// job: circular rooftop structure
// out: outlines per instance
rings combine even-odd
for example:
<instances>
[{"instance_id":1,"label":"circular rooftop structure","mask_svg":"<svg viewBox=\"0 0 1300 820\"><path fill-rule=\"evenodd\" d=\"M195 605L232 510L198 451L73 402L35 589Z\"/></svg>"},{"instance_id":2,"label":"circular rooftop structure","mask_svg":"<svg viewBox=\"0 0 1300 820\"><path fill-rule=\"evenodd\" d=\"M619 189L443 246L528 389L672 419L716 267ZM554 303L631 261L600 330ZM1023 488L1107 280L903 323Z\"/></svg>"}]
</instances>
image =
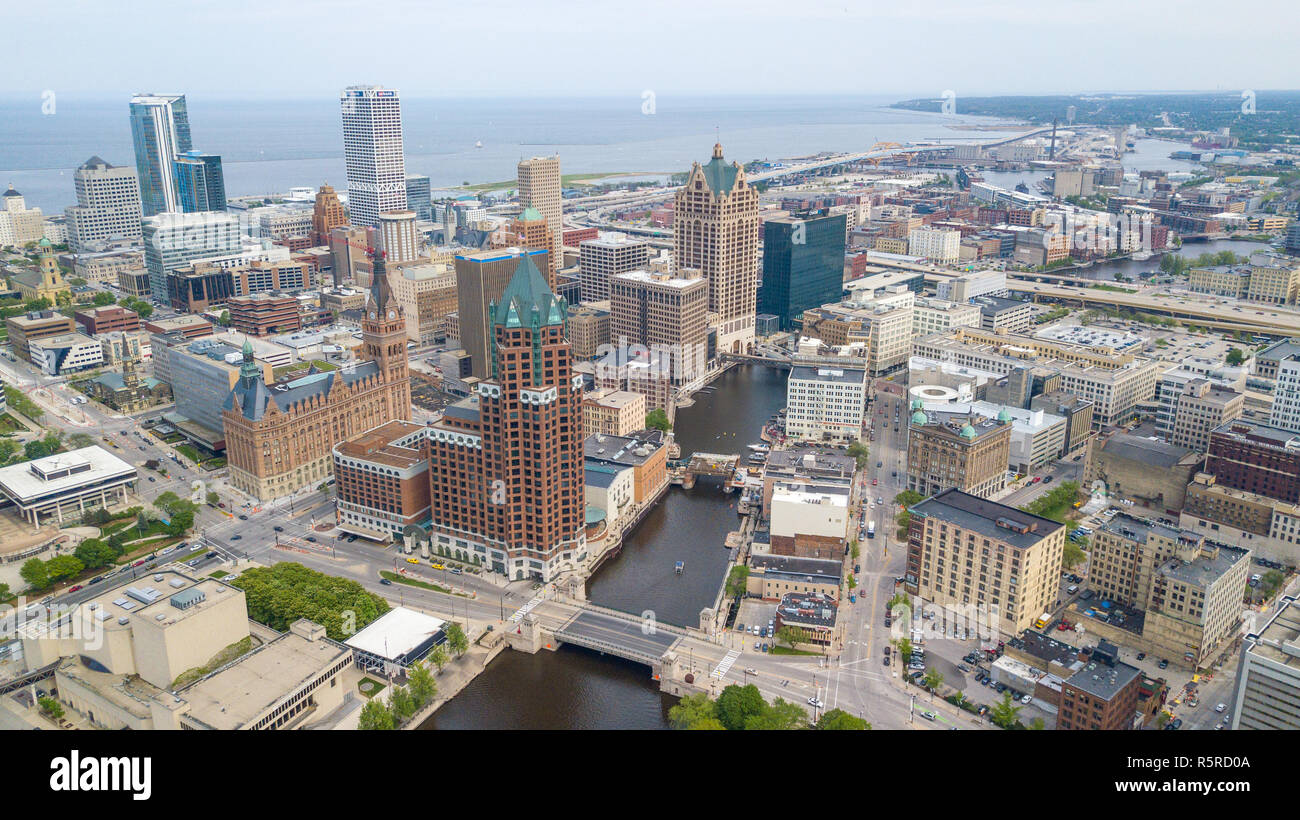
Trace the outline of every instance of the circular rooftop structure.
<instances>
[{"instance_id":1,"label":"circular rooftop structure","mask_svg":"<svg viewBox=\"0 0 1300 820\"><path fill-rule=\"evenodd\" d=\"M913 409L921 409L926 404L952 403L959 400L958 390L940 385L918 385L908 389L908 393L913 400L911 404Z\"/></svg>"}]
</instances>

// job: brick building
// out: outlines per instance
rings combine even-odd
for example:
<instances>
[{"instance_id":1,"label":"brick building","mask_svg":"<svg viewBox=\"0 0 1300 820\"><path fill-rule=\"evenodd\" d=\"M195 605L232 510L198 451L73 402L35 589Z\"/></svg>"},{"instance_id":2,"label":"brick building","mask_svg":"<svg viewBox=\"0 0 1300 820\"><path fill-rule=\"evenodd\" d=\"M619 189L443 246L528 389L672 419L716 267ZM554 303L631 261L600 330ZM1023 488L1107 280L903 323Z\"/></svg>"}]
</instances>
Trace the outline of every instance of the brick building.
<instances>
[{"instance_id":1,"label":"brick building","mask_svg":"<svg viewBox=\"0 0 1300 820\"><path fill-rule=\"evenodd\" d=\"M255 336L264 336L297 331L303 327L297 299L287 296L273 296L266 294L255 294L236 298L229 299L228 306L232 327L241 332Z\"/></svg>"},{"instance_id":2,"label":"brick building","mask_svg":"<svg viewBox=\"0 0 1300 820\"><path fill-rule=\"evenodd\" d=\"M415 422L395 420L368 431L357 437L337 444L332 449L334 474L336 479L337 521L341 530L377 540L400 537L407 526L426 524L429 516L428 461L422 453L426 427Z\"/></svg>"},{"instance_id":3,"label":"brick building","mask_svg":"<svg viewBox=\"0 0 1300 820\"><path fill-rule=\"evenodd\" d=\"M75 321L80 324L87 334L92 335L116 331L132 331L139 330L141 326L139 316L135 312L116 305L76 311L74 315Z\"/></svg>"}]
</instances>

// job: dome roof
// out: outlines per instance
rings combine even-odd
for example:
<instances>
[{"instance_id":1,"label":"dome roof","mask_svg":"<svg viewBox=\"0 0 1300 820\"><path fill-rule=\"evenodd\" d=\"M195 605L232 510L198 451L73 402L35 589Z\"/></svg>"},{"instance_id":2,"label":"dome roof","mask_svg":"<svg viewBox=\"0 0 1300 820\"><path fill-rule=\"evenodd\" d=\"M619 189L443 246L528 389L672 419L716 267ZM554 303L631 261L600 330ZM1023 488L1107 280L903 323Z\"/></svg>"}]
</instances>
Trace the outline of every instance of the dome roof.
<instances>
[{"instance_id":1,"label":"dome roof","mask_svg":"<svg viewBox=\"0 0 1300 820\"><path fill-rule=\"evenodd\" d=\"M1012 421L1012 417L1008 410L1004 407L998 414L997 419L1000 422L1008 422Z\"/></svg>"},{"instance_id":2,"label":"dome roof","mask_svg":"<svg viewBox=\"0 0 1300 820\"><path fill-rule=\"evenodd\" d=\"M912 424L919 424L923 425L928 423L928 417L923 410L918 408L911 418Z\"/></svg>"},{"instance_id":3,"label":"dome roof","mask_svg":"<svg viewBox=\"0 0 1300 820\"><path fill-rule=\"evenodd\" d=\"M969 424L964 424L959 434L962 438L973 439L977 437L977 433L973 426Z\"/></svg>"},{"instance_id":4,"label":"dome roof","mask_svg":"<svg viewBox=\"0 0 1300 820\"><path fill-rule=\"evenodd\" d=\"M911 406L912 410L918 410L923 409L924 404L922 399L918 398L912 401Z\"/></svg>"}]
</instances>

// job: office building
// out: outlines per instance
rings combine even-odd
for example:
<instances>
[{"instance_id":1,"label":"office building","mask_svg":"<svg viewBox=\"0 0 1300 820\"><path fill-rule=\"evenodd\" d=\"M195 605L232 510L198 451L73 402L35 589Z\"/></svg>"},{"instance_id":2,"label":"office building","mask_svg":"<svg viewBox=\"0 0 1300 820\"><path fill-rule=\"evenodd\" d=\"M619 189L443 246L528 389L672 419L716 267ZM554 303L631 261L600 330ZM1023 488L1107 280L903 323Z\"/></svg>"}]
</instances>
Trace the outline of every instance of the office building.
<instances>
[{"instance_id":1,"label":"office building","mask_svg":"<svg viewBox=\"0 0 1300 820\"><path fill-rule=\"evenodd\" d=\"M103 348L98 340L79 332L45 337L28 341L29 362L48 375L56 376L83 371L101 366L103 362Z\"/></svg>"},{"instance_id":2,"label":"office building","mask_svg":"<svg viewBox=\"0 0 1300 820\"><path fill-rule=\"evenodd\" d=\"M916 297L912 309L912 337L926 336L935 333L942 333L956 327L981 327L981 306L964 302L956 302L938 298Z\"/></svg>"},{"instance_id":3,"label":"office building","mask_svg":"<svg viewBox=\"0 0 1300 820\"><path fill-rule=\"evenodd\" d=\"M375 282L362 324L364 361L337 371L310 374L268 387L255 360L251 343L245 343L240 379L222 405L231 484L263 501L323 482L331 474L333 444L408 414L411 405L404 316L390 291L383 257L378 255L373 260Z\"/></svg>"},{"instance_id":4,"label":"office building","mask_svg":"<svg viewBox=\"0 0 1300 820\"><path fill-rule=\"evenodd\" d=\"M791 368L787 383L787 397L786 434L791 440L799 442L816 442L829 441L847 443L860 440L868 386L867 372L864 368L842 367L813 367L800 365Z\"/></svg>"},{"instance_id":5,"label":"office building","mask_svg":"<svg viewBox=\"0 0 1300 820\"><path fill-rule=\"evenodd\" d=\"M1066 427L1062 450L1062 457L1071 456L1082 450L1092 438L1092 418L1093 402L1068 393L1052 391L1033 396L1030 402L1030 408L1066 418Z\"/></svg>"},{"instance_id":6,"label":"office building","mask_svg":"<svg viewBox=\"0 0 1300 820\"><path fill-rule=\"evenodd\" d=\"M382 212L379 216L379 223L381 246L385 254L385 261L390 269L418 260L421 250L420 234L416 227L416 213L411 210Z\"/></svg>"},{"instance_id":7,"label":"office building","mask_svg":"<svg viewBox=\"0 0 1300 820\"><path fill-rule=\"evenodd\" d=\"M717 348L718 352L749 353L753 350L758 278L758 242L759 238L758 191L748 184L744 170L739 163L726 164L721 144L715 144L710 162L705 165L694 163L682 188L675 194L673 227L674 233L674 268L700 270L709 284L709 314L716 315Z\"/></svg>"},{"instance_id":8,"label":"office building","mask_svg":"<svg viewBox=\"0 0 1300 820\"><path fill-rule=\"evenodd\" d=\"M647 269L650 258L650 247L644 240L630 238L622 234L606 234L598 238L580 242L579 249L580 300L584 303L610 300L610 281L613 276L635 270Z\"/></svg>"},{"instance_id":9,"label":"office building","mask_svg":"<svg viewBox=\"0 0 1300 820\"><path fill-rule=\"evenodd\" d=\"M138 477L136 468L100 446L90 446L0 468L0 493L15 509L19 516L36 527L41 526L42 516L52 516L61 524L66 518L78 518L89 508L125 505Z\"/></svg>"},{"instance_id":10,"label":"office building","mask_svg":"<svg viewBox=\"0 0 1300 820\"><path fill-rule=\"evenodd\" d=\"M25 197L10 184L0 201L0 248L22 248L28 243L40 240L45 236L46 225L42 211L38 208L28 208L25 203Z\"/></svg>"},{"instance_id":11,"label":"office building","mask_svg":"<svg viewBox=\"0 0 1300 820\"><path fill-rule=\"evenodd\" d=\"M907 470L907 487L923 496L935 495L952 487L986 499L1005 487L1011 455L1012 420L1004 410L996 419L972 411L958 412L923 409L921 400L914 400L909 424Z\"/></svg>"},{"instance_id":12,"label":"office building","mask_svg":"<svg viewBox=\"0 0 1300 820\"><path fill-rule=\"evenodd\" d=\"M546 220L538 209L527 205L520 214L503 227L492 234L489 241L490 247L495 248L519 247L529 249L540 249L548 251L547 267L542 272L554 292L556 283L556 269L563 260L558 257L551 256L549 252L554 245L552 232Z\"/></svg>"},{"instance_id":13,"label":"office building","mask_svg":"<svg viewBox=\"0 0 1300 820\"><path fill-rule=\"evenodd\" d=\"M1015 634L1027 629L1043 612L1052 609L1058 595L1066 528L1063 524L960 491L953 488L911 506L904 580L905 590L941 606L975 605L987 613L1000 632Z\"/></svg>"},{"instance_id":14,"label":"office building","mask_svg":"<svg viewBox=\"0 0 1300 820\"><path fill-rule=\"evenodd\" d=\"M140 94L130 100L130 116L142 212L144 218L166 213L180 213L182 209L176 175L175 158L192 150L191 135L184 95Z\"/></svg>"},{"instance_id":15,"label":"office building","mask_svg":"<svg viewBox=\"0 0 1300 820\"><path fill-rule=\"evenodd\" d=\"M32 342L42 339L72 333L75 329L74 319L50 310L29 312L18 316L10 317L5 320L7 335L14 355L23 361L32 362L30 348Z\"/></svg>"},{"instance_id":16,"label":"office building","mask_svg":"<svg viewBox=\"0 0 1300 820\"><path fill-rule=\"evenodd\" d=\"M446 338L447 317L458 309L457 284L454 266L444 261L429 264L401 265L390 277L393 292L405 315L408 339L419 344L431 344Z\"/></svg>"},{"instance_id":17,"label":"office building","mask_svg":"<svg viewBox=\"0 0 1300 820\"><path fill-rule=\"evenodd\" d=\"M1197 452L1207 452L1211 431L1241 416L1244 406L1244 394L1230 389L1222 388L1205 378L1195 378L1186 381L1172 397L1173 409L1173 419L1165 435L1171 444L1187 448Z\"/></svg>"},{"instance_id":18,"label":"office building","mask_svg":"<svg viewBox=\"0 0 1300 820\"><path fill-rule=\"evenodd\" d=\"M381 213L407 210L405 166L400 98L398 90L369 85L347 87L340 95L345 160L348 189L348 211L351 225L361 227L378 227Z\"/></svg>"},{"instance_id":19,"label":"office building","mask_svg":"<svg viewBox=\"0 0 1300 820\"><path fill-rule=\"evenodd\" d=\"M429 462L422 452L426 427L409 421L395 420L334 445L332 451L336 498L336 514L338 525L343 531L380 541L391 539L399 540L407 527L427 525L430 511L428 475Z\"/></svg>"},{"instance_id":20,"label":"office building","mask_svg":"<svg viewBox=\"0 0 1300 820\"><path fill-rule=\"evenodd\" d=\"M1205 471L1214 476L1218 484L1293 504L1300 503L1300 434L1239 418L1214 428L1209 434Z\"/></svg>"},{"instance_id":21,"label":"office building","mask_svg":"<svg viewBox=\"0 0 1300 820\"><path fill-rule=\"evenodd\" d=\"M908 233L908 255L926 259L933 263L946 264L956 263L959 259L961 235L961 231L929 228L919 228Z\"/></svg>"},{"instance_id":22,"label":"office building","mask_svg":"<svg viewBox=\"0 0 1300 820\"><path fill-rule=\"evenodd\" d=\"M780 317L780 330L793 330L805 311L823 304L839 301L843 293L843 270L847 218L844 214L796 216L768 220L763 223L763 263L762 286L759 292L757 311Z\"/></svg>"},{"instance_id":23,"label":"office building","mask_svg":"<svg viewBox=\"0 0 1300 820\"><path fill-rule=\"evenodd\" d=\"M287 296L275 296L265 293L257 293L246 296L232 297L227 304L232 327L239 332L255 336L264 336L292 332L302 329L303 325L297 299Z\"/></svg>"},{"instance_id":24,"label":"office building","mask_svg":"<svg viewBox=\"0 0 1300 820\"><path fill-rule=\"evenodd\" d=\"M1300 730L1300 605L1295 597L1283 597L1278 609L1261 629L1253 629L1244 637L1240 663L1236 668L1230 729L1281 730Z\"/></svg>"},{"instance_id":25,"label":"office building","mask_svg":"<svg viewBox=\"0 0 1300 820\"><path fill-rule=\"evenodd\" d=\"M222 212L182 213L166 212L143 220L143 235L146 268L149 272L152 300L165 304L170 302L167 287L167 274L195 260L236 254L244 249L237 215Z\"/></svg>"},{"instance_id":26,"label":"office building","mask_svg":"<svg viewBox=\"0 0 1300 820\"><path fill-rule=\"evenodd\" d=\"M415 212L418 220L427 222L433 220L433 213L430 178L425 175L407 174L406 181L407 208Z\"/></svg>"},{"instance_id":27,"label":"office building","mask_svg":"<svg viewBox=\"0 0 1300 820\"><path fill-rule=\"evenodd\" d=\"M441 420L428 427L431 533L439 545L473 554L486 568L513 579L534 578L546 582L586 560L581 377L573 375L571 353L563 334L567 305L550 291L537 263L541 253L531 252L518 257L515 272L503 294L490 302L492 343L488 374L471 397L448 406Z\"/></svg>"},{"instance_id":28,"label":"office building","mask_svg":"<svg viewBox=\"0 0 1300 820\"><path fill-rule=\"evenodd\" d=\"M314 246L325 246L329 244L331 235L335 228L347 227L347 214L333 187L323 183L316 194L312 214L312 242Z\"/></svg>"},{"instance_id":29,"label":"office building","mask_svg":"<svg viewBox=\"0 0 1300 820\"><path fill-rule=\"evenodd\" d=\"M769 538L771 554L812 559L829 560L843 557L847 540L850 536L852 516L850 512L850 489L843 486L800 482L787 484L778 482L774 484L767 508L770 517Z\"/></svg>"},{"instance_id":30,"label":"office building","mask_svg":"<svg viewBox=\"0 0 1300 820\"><path fill-rule=\"evenodd\" d=\"M74 320L81 325L85 332L90 336L115 331L130 331L139 330L141 325L138 313L116 305L79 310L74 313Z\"/></svg>"},{"instance_id":31,"label":"office building","mask_svg":"<svg viewBox=\"0 0 1300 820\"><path fill-rule=\"evenodd\" d=\"M221 156L190 150L174 159L174 175L178 189L178 198L181 210L187 213L210 211L227 211L227 204Z\"/></svg>"},{"instance_id":32,"label":"office building","mask_svg":"<svg viewBox=\"0 0 1300 820\"><path fill-rule=\"evenodd\" d=\"M64 209L68 227L70 249L78 254L99 249L111 241L140 241L142 212L139 186L134 167L114 166L97 156L92 156L74 172L74 182L77 204Z\"/></svg>"},{"instance_id":33,"label":"office building","mask_svg":"<svg viewBox=\"0 0 1300 820\"><path fill-rule=\"evenodd\" d=\"M675 274L638 270L614 275L610 281L610 344L618 348L630 348L638 345L660 354L659 364L670 366L669 377L674 385L687 384L703 375L707 365L708 307L708 284L698 271L680 270Z\"/></svg>"},{"instance_id":34,"label":"office building","mask_svg":"<svg viewBox=\"0 0 1300 820\"><path fill-rule=\"evenodd\" d=\"M240 349L211 338L187 339L182 332L174 331L169 334L155 334L153 338L155 376L180 388L174 388L175 410L167 415L165 420L190 440L214 452L225 451L224 423L222 417L222 406L239 381L243 357ZM272 365L264 360L254 360L265 384L274 384Z\"/></svg>"},{"instance_id":35,"label":"office building","mask_svg":"<svg viewBox=\"0 0 1300 820\"><path fill-rule=\"evenodd\" d=\"M625 436L645 428L647 411L644 395L627 391L598 389L586 393L582 401L583 432L584 438L596 435Z\"/></svg>"},{"instance_id":36,"label":"office building","mask_svg":"<svg viewBox=\"0 0 1300 820\"><path fill-rule=\"evenodd\" d=\"M1274 398L1270 413L1270 426L1294 432L1300 432L1300 353L1283 357L1278 361Z\"/></svg>"},{"instance_id":37,"label":"office building","mask_svg":"<svg viewBox=\"0 0 1300 820\"><path fill-rule=\"evenodd\" d=\"M530 206L536 210L545 221L550 233L547 262L552 275L548 276L551 287L554 288L553 271L562 266L563 255L562 244L563 226L562 185L559 155L548 157L535 157L519 161L517 168L518 196L520 204L526 209ZM540 259L534 259L535 263L540 264Z\"/></svg>"},{"instance_id":38,"label":"office building","mask_svg":"<svg viewBox=\"0 0 1300 820\"><path fill-rule=\"evenodd\" d=\"M547 251L507 248L508 249L471 252L456 255L454 259L457 287L457 308L460 345L471 357L473 375L479 379L487 378L490 371L492 334L488 307L494 301L500 299L524 255L532 258L534 266L544 271L548 263L544 257Z\"/></svg>"},{"instance_id":39,"label":"office building","mask_svg":"<svg viewBox=\"0 0 1300 820\"><path fill-rule=\"evenodd\" d=\"M591 359L601 353L602 347L611 344L611 315L608 301L592 304L569 304L566 337L570 342L575 361L583 361Z\"/></svg>"},{"instance_id":40,"label":"office building","mask_svg":"<svg viewBox=\"0 0 1300 820\"><path fill-rule=\"evenodd\" d=\"M979 327L987 332L1028 333L1034 311L1031 302L985 295L971 298L970 303L979 307L981 316Z\"/></svg>"}]
</instances>

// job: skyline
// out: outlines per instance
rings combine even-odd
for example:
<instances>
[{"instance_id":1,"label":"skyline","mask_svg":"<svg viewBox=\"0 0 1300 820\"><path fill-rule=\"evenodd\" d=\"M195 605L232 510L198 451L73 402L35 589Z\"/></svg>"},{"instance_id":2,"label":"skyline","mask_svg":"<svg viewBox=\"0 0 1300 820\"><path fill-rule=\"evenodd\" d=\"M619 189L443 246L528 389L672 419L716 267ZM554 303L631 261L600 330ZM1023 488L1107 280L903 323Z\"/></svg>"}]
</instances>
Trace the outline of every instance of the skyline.
<instances>
[{"instance_id":1,"label":"skyline","mask_svg":"<svg viewBox=\"0 0 1300 820\"><path fill-rule=\"evenodd\" d=\"M1216 3L1152 2L1138 8L1118 0L1089 3L1072 0L1044 6L1013 0L978 6L941 0L914 7L871 2L859 8L828 0L810 0L792 17L785 6L725 0L703 7L680 0L661 2L653 15L598 12L571 0L549 3L545 16L519 0L436 9L402 0L366 9L371 27L382 34L382 47L358 50L355 15L339 0L316 4L325 12L308 14L286 2L203 4L181 7L150 0L139 4L135 35L153 43L150 49L119 49L101 36L101 16L86 13L87 3L62 1L8 11L14 29L56 30L64 41L87 44L82 50L60 50L60 61L50 61L48 40L18 37L10 46L12 64L31 66L12 95L20 97L45 91L105 96L161 87L159 66L184 66L184 94L275 99L287 76L294 77L303 96L334 93L350 83L376 81L401 89L407 98L479 96L614 96L650 90L663 94L807 93L811 81L819 92L924 95L952 88L958 95L1076 93L1101 89L1218 90L1264 86L1269 79L1296 75L1300 60L1289 47L1300 33L1300 22L1282 17L1286 4L1259 0L1238 4L1236 15L1224 16ZM195 61L177 30L201 29L208 42L234 42L258 60ZM555 50L544 60L535 57L538 37L559 38L581 30L580 47ZM726 30L739 34L737 48L691 49L694 42ZM1079 54L1075 49L1079 28L1095 27L1106 43ZM911 35L874 39L874 26L902 28ZM311 57L335 51L352 54L354 59L313 63ZM437 55L425 67L410 59L432 48ZM1222 59L1190 61L1185 56L1214 50ZM1143 65L1142 82L1133 82L1131 65Z\"/></svg>"}]
</instances>

